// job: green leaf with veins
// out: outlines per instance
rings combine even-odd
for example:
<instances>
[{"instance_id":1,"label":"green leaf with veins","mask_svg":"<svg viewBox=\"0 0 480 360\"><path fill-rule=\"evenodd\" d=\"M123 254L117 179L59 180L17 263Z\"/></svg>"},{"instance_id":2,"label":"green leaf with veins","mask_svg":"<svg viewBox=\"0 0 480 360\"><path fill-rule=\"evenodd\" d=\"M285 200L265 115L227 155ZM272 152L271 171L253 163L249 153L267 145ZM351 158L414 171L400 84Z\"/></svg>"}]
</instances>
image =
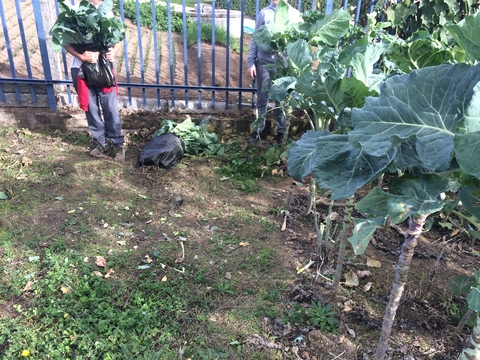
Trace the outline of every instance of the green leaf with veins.
<instances>
[{"instance_id":1,"label":"green leaf with veins","mask_svg":"<svg viewBox=\"0 0 480 360\"><path fill-rule=\"evenodd\" d=\"M417 177L410 175L405 175L391 180L389 184L389 193L387 201L388 214L392 221L397 224L404 221L407 217L422 214L431 214L443 209L444 202L439 195L448 189L449 181L446 177L434 174L423 174Z\"/></svg>"},{"instance_id":2,"label":"green leaf with veins","mask_svg":"<svg viewBox=\"0 0 480 360\"><path fill-rule=\"evenodd\" d=\"M476 286L478 287L472 287L470 292L466 297L467 302L470 309L476 312L480 311L480 286Z\"/></svg>"},{"instance_id":3,"label":"green leaf with veins","mask_svg":"<svg viewBox=\"0 0 480 360\"><path fill-rule=\"evenodd\" d=\"M391 147L408 140L414 141L414 148L425 170L435 172L442 172L448 169L455 151L460 164L472 169L475 159L469 155L480 146L480 143L472 143L470 149L459 148L455 149L454 139L458 123L467 115L464 110L479 106L471 104L473 99L477 99L479 88L477 84L480 80L480 64L474 67L463 64L454 64L427 68L414 71L408 75L394 76L382 83L380 96L375 98L371 97L367 99L365 106L361 109L356 108L352 110L352 121L355 129L349 134L349 140L356 146L361 146L365 152L375 156L380 156L387 153ZM470 134L468 138L475 139L477 134Z\"/></svg>"},{"instance_id":4,"label":"green leaf with veins","mask_svg":"<svg viewBox=\"0 0 480 360\"><path fill-rule=\"evenodd\" d=\"M444 25L447 30L454 38L459 45L465 52L472 63L474 63L480 59L480 11L477 11L475 14L467 16L456 25Z\"/></svg>"},{"instance_id":5,"label":"green leaf with veins","mask_svg":"<svg viewBox=\"0 0 480 360\"><path fill-rule=\"evenodd\" d=\"M351 244L354 251L355 255L363 254L365 250L368 245L373 234L378 227L384 224L385 220L385 216L381 217L369 218L364 219L362 218L354 218L354 227L352 232L352 236L348 240Z\"/></svg>"}]
</instances>

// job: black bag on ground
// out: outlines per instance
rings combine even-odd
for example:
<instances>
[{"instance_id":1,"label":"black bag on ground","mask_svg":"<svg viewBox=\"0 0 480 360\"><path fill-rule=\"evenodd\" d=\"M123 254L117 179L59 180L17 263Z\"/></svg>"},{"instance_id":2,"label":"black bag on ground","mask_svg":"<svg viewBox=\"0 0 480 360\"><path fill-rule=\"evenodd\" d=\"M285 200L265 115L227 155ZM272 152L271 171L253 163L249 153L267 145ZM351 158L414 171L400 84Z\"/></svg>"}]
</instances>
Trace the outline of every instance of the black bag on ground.
<instances>
[{"instance_id":1,"label":"black bag on ground","mask_svg":"<svg viewBox=\"0 0 480 360\"><path fill-rule=\"evenodd\" d=\"M163 168L168 170L180 162L184 155L185 151L185 147L181 138L172 133L166 133L159 136L155 136L142 150L138 156L135 168L142 166L151 166L151 165Z\"/></svg>"}]
</instances>

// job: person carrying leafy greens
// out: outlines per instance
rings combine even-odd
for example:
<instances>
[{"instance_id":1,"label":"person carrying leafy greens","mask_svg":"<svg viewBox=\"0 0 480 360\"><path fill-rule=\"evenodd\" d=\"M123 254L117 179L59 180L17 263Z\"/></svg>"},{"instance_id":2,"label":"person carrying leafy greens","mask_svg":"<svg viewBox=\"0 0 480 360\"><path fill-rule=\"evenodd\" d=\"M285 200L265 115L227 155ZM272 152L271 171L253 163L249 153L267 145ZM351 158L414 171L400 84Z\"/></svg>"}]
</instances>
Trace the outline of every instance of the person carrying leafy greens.
<instances>
[{"instance_id":1,"label":"person carrying leafy greens","mask_svg":"<svg viewBox=\"0 0 480 360\"><path fill-rule=\"evenodd\" d=\"M80 106L85 112L89 129L97 145L90 153L91 156L99 157L113 149L114 160L125 161L124 138L117 101L118 89L113 71L113 63L116 53L120 50L125 34L125 26L119 19L114 17L112 10L113 6L113 0L83 0L75 7L66 3L67 0L60 0L59 4L63 11L60 14L51 31L53 38L53 48L57 50L63 48L73 56L71 64L71 73L74 87L77 93Z\"/></svg>"},{"instance_id":2,"label":"person carrying leafy greens","mask_svg":"<svg viewBox=\"0 0 480 360\"><path fill-rule=\"evenodd\" d=\"M259 49L252 39L247 57L248 73L251 78L255 80L257 89L257 103L256 101L257 116L260 123L256 129L254 129L248 141L251 145L259 140L262 133L265 128L265 116L267 111L267 107L272 80L276 77L276 71L274 66L278 57L274 52L267 53ZM274 12L279 0L271 0L270 5L260 10L256 19L255 27L255 31L264 25L269 23L274 22ZM280 103L276 102L275 116L277 129L276 141L282 144L285 130L285 118L282 110L280 107Z\"/></svg>"}]
</instances>

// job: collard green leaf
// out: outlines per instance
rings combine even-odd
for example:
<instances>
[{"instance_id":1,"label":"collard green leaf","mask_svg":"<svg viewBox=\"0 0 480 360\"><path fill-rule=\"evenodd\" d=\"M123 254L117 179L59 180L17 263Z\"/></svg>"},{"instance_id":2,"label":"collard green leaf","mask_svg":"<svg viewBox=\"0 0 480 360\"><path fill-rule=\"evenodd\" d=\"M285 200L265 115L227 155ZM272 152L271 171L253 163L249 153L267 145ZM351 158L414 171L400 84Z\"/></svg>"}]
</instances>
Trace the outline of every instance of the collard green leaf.
<instances>
[{"instance_id":1,"label":"collard green leaf","mask_svg":"<svg viewBox=\"0 0 480 360\"><path fill-rule=\"evenodd\" d=\"M362 82L368 87L375 81L372 78L374 64L378 62L385 49L384 45L380 43L369 43L366 38L353 44L345 50L342 53L339 57L339 61L346 66L351 66L353 69L352 76Z\"/></svg>"},{"instance_id":2,"label":"collard green leaf","mask_svg":"<svg viewBox=\"0 0 480 360\"><path fill-rule=\"evenodd\" d=\"M279 0L278 4L276 5L274 21L272 25L272 31L278 34L282 34L288 31L292 28L293 24L303 23L303 20L299 11L283 0Z\"/></svg>"},{"instance_id":3,"label":"collard green leaf","mask_svg":"<svg viewBox=\"0 0 480 360\"><path fill-rule=\"evenodd\" d=\"M454 296L465 294L471 289L471 287L476 285L474 277L470 276L462 275L458 275L460 276L455 277L452 281L448 283L448 287L451 291Z\"/></svg>"},{"instance_id":4,"label":"collard green leaf","mask_svg":"<svg viewBox=\"0 0 480 360\"><path fill-rule=\"evenodd\" d=\"M351 244L353 248L355 255L363 254L370 241L371 238L376 229L384 223L386 217L378 217L374 218L361 219L354 218L354 227L352 236L348 240Z\"/></svg>"},{"instance_id":5,"label":"collard green leaf","mask_svg":"<svg viewBox=\"0 0 480 360\"><path fill-rule=\"evenodd\" d=\"M476 61L480 60L480 40L479 36L480 30L480 13L478 10L475 14L466 16L462 21L455 25L446 25L445 27L450 34L451 34L459 45L465 52L472 63Z\"/></svg>"},{"instance_id":6,"label":"collard green leaf","mask_svg":"<svg viewBox=\"0 0 480 360\"><path fill-rule=\"evenodd\" d=\"M356 96L355 91L362 92L362 86L352 81L347 81L343 84L342 81L343 75L330 72L326 77L319 73L307 72L303 72L296 80L295 89L306 97L312 99L316 111L334 116L334 114L329 107L334 108L338 113L345 108L344 97L350 95ZM359 100L357 98L350 100Z\"/></svg>"},{"instance_id":7,"label":"collard green leaf","mask_svg":"<svg viewBox=\"0 0 480 360\"><path fill-rule=\"evenodd\" d=\"M410 139L416 142L414 146L417 154L422 163L422 167L428 171L441 172L448 169L454 152L454 137L458 123L465 116L464 112L472 100L475 86L480 79L480 65L473 67L463 64L430 67L414 71L408 75L393 76L382 83L379 97L368 97L364 107L360 109L356 108L352 110L352 121L355 129L349 134L351 143L361 145L365 152L375 156L380 156L386 153L391 147Z\"/></svg>"},{"instance_id":8,"label":"collard green leaf","mask_svg":"<svg viewBox=\"0 0 480 360\"><path fill-rule=\"evenodd\" d=\"M292 64L293 64L294 68L301 72L305 70L310 68L312 63L312 57L311 52L307 43L304 39L300 39L292 43L287 44L287 53Z\"/></svg>"},{"instance_id":9,"label":"collard green leaf","mask_svg":"<svg viewBox=\"0 0 480 360\"><path fill-rule=\"evenodd\" d=\"M456 158L462 170L468 174L470 174L480 178L480 166L478 166L478 154L480 154L480 82L473 88L474 94L473 92L472 100L468 105L464 119L459 124L457 130L457 134L454 141L456 153Z\"/></svg>"},{"instance_id":10,"label":"collard green leaf","mask_svg":"<svg viewBox=\"0 0 480 360\"><path fill-rule=\"evenodd\" d=\"M295 87L298 80L294 77L288 76L290 77L284 77L276 79L273 82L270 89L269 98L272 100L278 101L280 102L286 98L290 91L296 88Z\"/></svg>"},{"instance_id":11,"label":"collard green leaf","mask_svg":"<svg viewBox=\"0 0 480 360\"><path fill-rule=\"evenodd\" d=\"M312 41L321 42L330 45L336 45L338 41L341 37L345 35L349 28L350 21L351 17L347 11L339 9L341 10L336 10L331 13L323 18L316 21L316 22L310 29L311 36Z\"/></svg>"},{"instance_id":12,"label":"collard green leaf","mask_svg":"<svg viewBox=\"0 0 480 360\"><path fill-rule=\"evenodd\" d=\"M342 107L359 108L363 107L368 96L374 96L378 94L374 91L369 90L368 86L359 80L352 78L345 77L341 79L340 86L340 90L343 96L343 104L337 104L339 110L343 110Z\"/></svg>"},{"instance_id":13,"label":"collard green leaf","mask_svg":"<svg viewBox=\"0 0 480 360\"><path fill-rule=\"evenodd\" d=\"M467 294L466 298L468 305L469 308L475 312L476 312L480 311L480 286L476 286L478 287L472 287L471 289L471 293Z\"/></svg>"},{"instance_id":14,"label":"collard green leaf","mask_svg":"<svg viewBox=\"0 0 480 360\"><path fill-rule=\"evenodd\" d=\"M391 161L395 153L394 149L390 152L382 156L376 157L366 153L360 148L353 147L348 141L348 135L344 135L323 133L316 142L317 154L313 169L315 178L320 187L327 188L332 191L332 199L340 199L347 198L353 195L357 189L374 179L385 170Z\"/></svg>"},{"instance_id":15,"label":"collard green leaf","mask_svg":"<svg viewBox=\"0 0 480 360\"><path fill-rule=\"evenodd\" d=\"M449 182L448 179L442 176L433 174L427 174L416 177L411 175L405 175L391 180L389 184L389 194L387 202L388 212L389 216L394 223L400 223L410 216L422 214L432 214L442 209L445 202L441 199L440 194L448 189Z\"/></svg>"},{"instance_id":16,"label":"collard green leaf","mask_svg":"<svg viewBox=\"0 0 480 360\"><path fill-rule=\"evenodd\" d=\"M355 209L359 212L363 214L367 214L377 216L377 217L381 216L386 217L388 210L387 206L388 194L376 186L375 188L370 191L368 195L361 200L355 205Z\"/></svg>"},{"instance_id":17,"label":"collard green leaf","mask_svg":"<svg viewBox=\"0 0 480 360\"><path fill-rule=\"evenodd\" d=\"M266 25L263 25L258 29L253 32L252 35L253 40L258 48L259 49L264 52L268 53L272 52L272 48L271 45L273 37L273 33L272 28Z\"/></svg>"},{"instance_id":18,"label":"collard green leaf","mask_svg":"<svg viewBox=\"0 0 480 360\"><path fill-rule=\"evenodd\" d=\"M311 174L313 170L315 159L318 155L317 153L316 142L321 133L320 131L309 130L305 133L302 136L299 140L291 144L288 154L288 158L287 162L289 175L293 178L300 181L305 177Z\"/></svg>"},{"instance_id":19,"label":"collard green leaf","mask_svg":"<svg viewBox=\"0 0 480 360\"><path fill-rule=\"evenodd\" d=\"M273 22L262 26L252 34L252 38L259 49L265 52L271 52L278 49L272 49L272 42L275 36L284 34L298 26L298 23L302 23L303 21L299 11L294 8L283 0L280 0L276 6L274 20Z\"/></svg>"},{"instance_id":20,"label":"collard green leaf","mask_svg":"<svg viewBox=\"0 0 480 360\"><path fill-rule=\"evenodd\" d=\"M97 9L93 4L86 1L81 1L76 8L68 4L67 0L59 0L59 5L62 10L57 19L50 32L52 36L52 46L54 50L59 51L64 45L81 44L97 44L102 47L111 46L123 40L125 36L125 24L119 19L113 16L112 10L113 6L113 0L104 0Z\"/></svg>"},{"instance_id":21,"label":"collard green leaf","mask_svg":"<svg viewBox=\"0 0 480 360\"><path fill-rule=\"evenodd\" d=\"M411 63L413 64L415 69L418 69L430 66L434 66L443 64L453 60L453 56L451 52L445 49L441 48L440 44L437 43L431 38L427 39L421 39L408 44L408 52Z\"/></svg>"},{"instance_id":22,"label":"collard green leaf","mask_svg":"<svg viewBox=\"0 0 480 360\"><path fill-rule=\"evenodd\" d=\"M475 217L480 219L480 188L472 187L465 187L460 191L458 195L463 205L468 212Z\"/></svg>"},{"instance_id":23,"label":"collard green leaf","mask_svg":"<svg viewBox=\"0 0 480 360\"><path fill-rule=\"evenodd\" d=\"M402 25L406 23L408 16L415 16L417 11L417 5L415 4L409 6L403 3L398 4L393 6L389 6L387 9L387 16L388 20L392 22L396 26Z\"/></svg>"}]
</instances>

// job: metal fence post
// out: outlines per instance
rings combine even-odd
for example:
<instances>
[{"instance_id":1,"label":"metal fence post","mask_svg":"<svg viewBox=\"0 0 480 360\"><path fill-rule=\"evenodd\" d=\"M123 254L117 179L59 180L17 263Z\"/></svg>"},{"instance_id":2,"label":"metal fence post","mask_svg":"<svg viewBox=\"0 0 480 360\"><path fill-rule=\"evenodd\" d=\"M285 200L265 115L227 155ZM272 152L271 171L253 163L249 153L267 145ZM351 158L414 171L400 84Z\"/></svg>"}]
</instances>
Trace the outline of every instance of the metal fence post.
<instances>
[{"instance_id":1,"label":"metal fence post","mask_svg":"<svg viewBox=\"0 0 480 360\"><path fill-rule=\"evenodd\" d=\"M51 22L51 17L50 8L48 4L48 0L32 0L32 2L39 44L44 72L45 76L48 101L51 110L56 110L57 108L54 87L51 81L53 80L49 52L47 43L51 43L51 37L47 35L47 31L49 32L51 25L46 32L46 26L48 26L46 18L49 17ZM58 74L60 74L60 64L57 57L58 66L57 67ZM42 13L46 11L46 15Z\"/></svg>"}]
</instances>

